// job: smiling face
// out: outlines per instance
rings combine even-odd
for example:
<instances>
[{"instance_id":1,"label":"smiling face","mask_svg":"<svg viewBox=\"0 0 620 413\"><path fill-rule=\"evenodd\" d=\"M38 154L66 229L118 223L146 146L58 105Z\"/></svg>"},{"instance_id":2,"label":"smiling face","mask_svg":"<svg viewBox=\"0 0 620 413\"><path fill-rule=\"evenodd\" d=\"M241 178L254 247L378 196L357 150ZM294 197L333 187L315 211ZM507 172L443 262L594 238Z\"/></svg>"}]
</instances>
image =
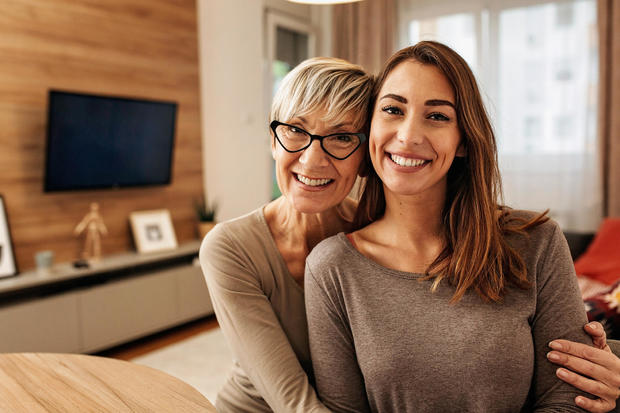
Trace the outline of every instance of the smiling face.
<instances>
[{"instance_id":1,"label":"smiling face","mask_svg":"<svg viewBox=\"0 0 620 413\"><path fill-rule=\"evenodd\" d=\"M402 195L431 196L445 197L447 183L447 174L455 156L464 156L457 119L454 92L449 82L436 66L422 64L413 60L406 60L396 66L386 78L378 94L372 117L369 145L370 156L374 167L384 186L384 191Z\"/></svg>"},{"instance_id":2,"label":"smiling face","mask_svg":"<svg viewBox=\"0 0 620 413\"><path fill-rule=\"evenodd\" d=\"M337 160L323 151L318 140L314 140L310 146L303 151L292 153L287 152L274 138L272 131L271 148L273 157L276 162L276 176L279 188L286 199L297 211L304 213L321 213L340 204L349 193L356 179L365 150L364 144L349 157L343 160ZM327 135L340 132L355 133L359 132L354 123L358 119L351 114L342 117L334 124L324 120L326 118L324 111L316 111L307 115L281 121L298 127L314 135Z\"/></svg>"}]
</instances>

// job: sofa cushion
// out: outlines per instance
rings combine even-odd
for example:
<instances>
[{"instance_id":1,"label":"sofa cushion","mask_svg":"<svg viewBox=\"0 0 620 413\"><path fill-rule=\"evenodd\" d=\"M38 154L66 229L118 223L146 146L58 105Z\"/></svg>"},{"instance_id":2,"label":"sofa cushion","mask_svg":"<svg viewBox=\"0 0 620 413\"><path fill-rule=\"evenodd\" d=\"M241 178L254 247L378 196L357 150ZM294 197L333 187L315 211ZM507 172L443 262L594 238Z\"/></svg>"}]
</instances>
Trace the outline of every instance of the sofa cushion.
<instances>
[{"instance_id":1,"label":"sofa cushion","mask_svg":"<svg viewBox=\"0 0 620 413\"><path fill-rule=\"evenodd\" d=\"M605 218L595 236L592 242L584 253L575 262L575 270L578 275L584 275L603 283L611 285L620 279L620 218Z\"/></svg>"}]
</instances>

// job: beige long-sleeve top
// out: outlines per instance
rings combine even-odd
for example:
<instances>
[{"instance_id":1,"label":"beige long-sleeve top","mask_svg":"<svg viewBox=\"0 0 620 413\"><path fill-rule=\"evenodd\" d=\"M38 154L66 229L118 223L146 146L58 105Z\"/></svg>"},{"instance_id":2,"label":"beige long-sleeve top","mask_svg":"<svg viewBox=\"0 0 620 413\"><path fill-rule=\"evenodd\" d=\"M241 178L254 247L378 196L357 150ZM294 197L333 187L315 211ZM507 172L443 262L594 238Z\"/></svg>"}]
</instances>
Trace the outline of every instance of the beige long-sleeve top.
<instances>
[{"instance_id":1,"label":"beige long-sleeve top","mask_svg":"<svg viewBox=\"0 0 620 413\"><path fill-rule=\"evenodd\" d=\"M264 216L262 207L252 213L215 226L204 239L200 249L200 261L218 321L235 358L232 372L217 398L216 405L218 412L330 412L319 400L312 386L312 370L309 352L303 289L295 282L277 248Z\"/></svg>"}]
</instances>

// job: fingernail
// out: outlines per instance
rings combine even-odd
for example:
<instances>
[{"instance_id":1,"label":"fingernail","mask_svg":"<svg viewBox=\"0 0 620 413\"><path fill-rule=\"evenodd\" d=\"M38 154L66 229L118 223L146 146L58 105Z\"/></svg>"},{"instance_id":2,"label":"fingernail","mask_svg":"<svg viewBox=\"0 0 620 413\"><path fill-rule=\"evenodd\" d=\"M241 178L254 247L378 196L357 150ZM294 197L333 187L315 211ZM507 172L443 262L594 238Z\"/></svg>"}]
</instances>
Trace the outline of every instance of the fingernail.
<instances>
[{"instance_id":1,"label":"fingernail","mask_svg":"<svg viewBox=\"0 0 620 413\"><path fill-rule=\"evenodd\" d=\"M555 350L562 350L562 346L559 342L555 341L553 341L549 343L549 347L550 347Z\"/></svg>"},{"instance_id":2,"label":"fingernail","mask_svg":"<svg viewBox=\"0 0 620 413\"><path fill-rule=\"evenodd\" d=\"M577 396L575 400L577 404L582 405L586 404L585 403L585 399L583 397L579 396Z\"/></svg>"},{"instance_id":3,"label":"fingernail","mask_svg":"<svg viewBox=\"0 0 620 413\"><path fill-rule=\"evenodd\" d=\"M556 370L558 375L559 376L563 378L568 378L569 376L567 371L561 368L560 368Z\"/></svg>"},{"instance_id":4,"label":"fingernail","mask_svg":"<svg viewBox=\"0 0 620 413\"><path fill-rule=\"evenodd\" d=\"M594 330L598 329L597 328L597 324L593 323L588 323L588 327Z\"/></svg>"},{"instance_id":5,"label":"fingernail","mask_svg":"<svg viewBox=\"0 0 620 413\"><path fill-rule=\"evenodd\" d=\"M556 353L552 352L548 352L547 355L548 359L552 360L553 361L558 361L560 360L560 356Z\"/></svg>"}]
</instances>

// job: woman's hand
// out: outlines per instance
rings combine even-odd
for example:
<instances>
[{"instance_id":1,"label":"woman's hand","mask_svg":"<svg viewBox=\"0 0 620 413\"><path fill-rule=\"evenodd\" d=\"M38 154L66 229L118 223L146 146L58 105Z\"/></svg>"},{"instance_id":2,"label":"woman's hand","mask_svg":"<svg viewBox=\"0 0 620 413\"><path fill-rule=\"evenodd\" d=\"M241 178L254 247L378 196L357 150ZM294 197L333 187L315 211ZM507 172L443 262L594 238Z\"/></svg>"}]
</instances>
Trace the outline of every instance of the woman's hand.
<instances>
[{"instance_id":1,"label":"woman's hand","mask_svg":"<svg viewBox=\"0 0 620 413\"><path fill-rule=\"evenodd\" d=\"M562 380L596 397L595 399L577 396L575 401L578 406L593 413L608 412L616 408L616 401L620 395L620 359L614 355L606 341L606 335L601 323L593 322L584 326L585 331L592 337L594 344L590 346L565 340L555 340L548 344L554 350L548 353L548 358L551 362L561 365L567 368L558 368L556 374Z\"/></svg>"}]
</instances>

